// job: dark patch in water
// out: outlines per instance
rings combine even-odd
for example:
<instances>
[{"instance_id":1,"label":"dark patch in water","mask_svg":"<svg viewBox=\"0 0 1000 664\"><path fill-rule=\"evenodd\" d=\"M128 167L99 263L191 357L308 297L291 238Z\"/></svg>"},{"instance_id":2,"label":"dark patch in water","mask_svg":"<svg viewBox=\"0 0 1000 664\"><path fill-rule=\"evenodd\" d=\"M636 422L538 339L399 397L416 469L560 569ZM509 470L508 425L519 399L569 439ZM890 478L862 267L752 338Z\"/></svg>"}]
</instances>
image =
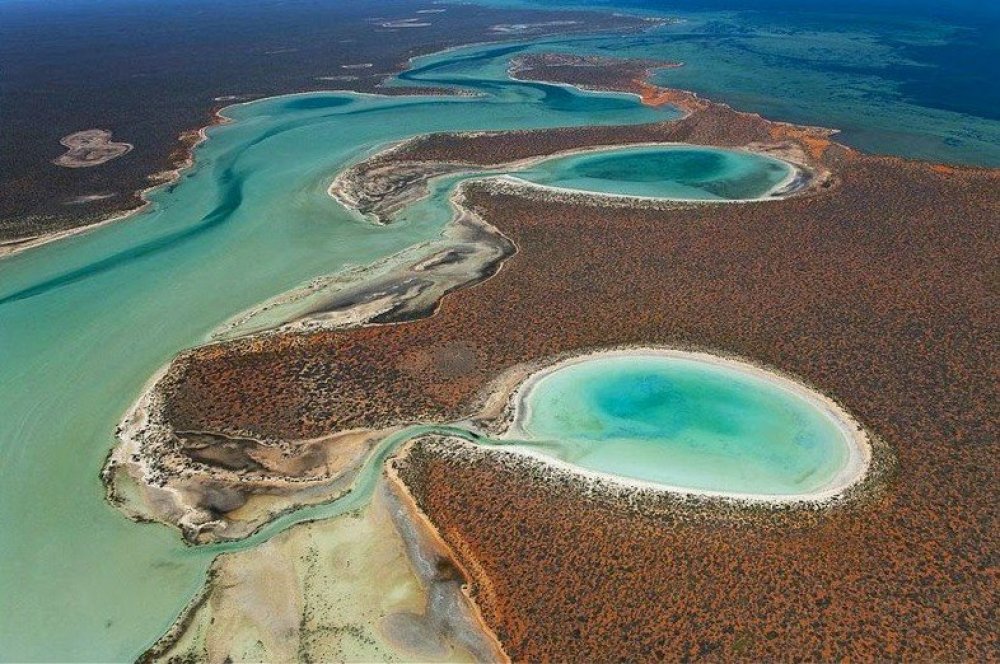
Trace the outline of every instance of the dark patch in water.
<instances>
[{"instance_id":1,"label":"dark patch in water","mask_svg":"<svg viewBox=\"0 0 1000 664\"><path fill-rule=\"evenodd\" d=\"M220 202L193 227L172 233L117 253L83 267L40 282L35 285L15 292L0 299L0 305L27 299L111 270L124 264L174 248L195 238L227 221L243 201L242 177L235 174L232 167L227 167L219 178L220 190Z\"/></svg>"},{"instance_id":2,"label":"dark patch in water","mask_svg":"<svg viewBox=\"0 0 1000 664\"><path fill-rule=\"evenodd\" d=\"M344 106L352 102L352 98L343 96L317 96L311 95L309 96L300 96L291 99L284 104L285 108L289 110L306 110L329 109Z\"/></svg>"}]
</instances>

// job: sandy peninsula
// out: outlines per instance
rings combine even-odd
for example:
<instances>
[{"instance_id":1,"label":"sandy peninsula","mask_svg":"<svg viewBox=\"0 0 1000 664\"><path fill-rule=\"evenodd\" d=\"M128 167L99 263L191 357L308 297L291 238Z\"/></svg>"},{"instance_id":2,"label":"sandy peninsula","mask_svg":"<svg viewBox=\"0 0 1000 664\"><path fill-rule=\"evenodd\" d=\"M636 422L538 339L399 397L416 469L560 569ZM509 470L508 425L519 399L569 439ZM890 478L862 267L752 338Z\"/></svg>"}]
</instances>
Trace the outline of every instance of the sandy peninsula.
<instances>
[{"instance_id":1,"label":"sandy peninsula","mask_svg":"<svg viewBox=\"0 0 1000 664\"><path fill-rule=\"evenodd\" d=\"M421 514L391 467L387 467L368 506L354 514L301 524L256 547L224 554L213 563L206 592L193 601L171 629L142 657L140 661L171 661L191 659L199 661L384 661L495 662L508 661L493 634L484 625L466 590L465 577L452 553Z\"/></svg>"}]
</instances>

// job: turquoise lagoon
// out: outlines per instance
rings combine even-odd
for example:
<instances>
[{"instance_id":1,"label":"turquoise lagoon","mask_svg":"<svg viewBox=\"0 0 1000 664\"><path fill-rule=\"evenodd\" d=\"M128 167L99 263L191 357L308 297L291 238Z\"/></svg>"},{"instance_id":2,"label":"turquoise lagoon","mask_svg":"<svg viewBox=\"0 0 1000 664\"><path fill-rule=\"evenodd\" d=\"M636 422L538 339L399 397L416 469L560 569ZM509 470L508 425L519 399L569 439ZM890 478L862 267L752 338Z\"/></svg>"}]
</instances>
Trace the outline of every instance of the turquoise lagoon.
<instances>
[{"instance_id":1,"label":"turquoise lagoon","mask_svg":"<svg viewBox=\"0 0 1000 664\"><path fill-rule=\"evenodd\" d=\"M766 196L793 176L795 171L787 162L747 152L678 145L674 146L653 146L592 152L551 159L515 173L516 177L536 184L567 189L599 192L614 195L714 201L754 199Z\"/></svg>"},{"instance_id":2,"label":"turquoise lagoon","mask_svg":"<svg viewBox=\"0 0 1000 664\"><path fill-rule=\"evenodd\" d=\"M645 108L629 95L582 93L559 86L509 81L505 73L507 60L526 45L468 48L420 59L400 79L408 85L460 85L479 93L473 97L416 96L409 97L322 93L274 98L226 109L232 123L209 130L210 139L196 150L196 165L176 183L151 193L151 208L129 219L0 261L0 405L0 611L0 660L125 660L134 658L162 634L203 583L207 567L218 552L248 547L301 520L331 516L364 503L381 459L400 439L387 440L359 479L358 490L346 500L285 515L250 540L222 546L190 548L169 527L131 522L105 502L99 473L114 439L114 428L151 376L180 350L203 342L213 329L240 312L318 277L384 259L438 235L450 216L443 191L383 228L369 224L332 202L325 189L337 171L394 141L429 131L499 129L652 122L677 116L675 110Z\"/></svg>"},{"instance_id":3,"label":"turquoise lagoon","mask_svg":"<svg viewBox=\"0 0 1000 664\"><path fill-rule=\"evenodd\" d=\"M783 499L828 495L855 481L865 468L867 451L854 440L855 426L819 396L781 376L770 376L745 364L697 354L662 351L639 351L631 353L611 353L558 365L529 381L518 396L518 413L511 434L519 448L597 472L642 480L676 489L754 498Z\"/></svg>"}]
</instances>

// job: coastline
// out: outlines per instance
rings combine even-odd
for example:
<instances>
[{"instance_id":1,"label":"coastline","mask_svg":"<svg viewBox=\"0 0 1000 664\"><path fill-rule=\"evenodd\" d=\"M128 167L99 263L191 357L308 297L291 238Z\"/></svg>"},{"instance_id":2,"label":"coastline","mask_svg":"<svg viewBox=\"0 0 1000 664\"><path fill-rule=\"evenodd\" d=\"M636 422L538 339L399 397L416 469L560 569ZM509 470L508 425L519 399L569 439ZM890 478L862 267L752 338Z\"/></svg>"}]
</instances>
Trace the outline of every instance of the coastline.
<instances>
[{"instance_id":1,"label":"coastline","mask_svg":"<svg viewBox=\"0 0 1000 664\"><path fill-rule=\"evenodd\" d=\"M466 601L466 610L490 649L492 661L510 661L509 656L484 617L480 606L482 574L472 574L420 506L406 482L399 475L414 447L429 438L450 450L449 454L462 454L464 449L473 450L475 455L499 464L538 464L542 472L551 477L564 477L586 489L585 493L593 499L624 502L634 509L658 513L665 509L711 514L723 517L734 514L752 518L759 508L769 508L777 514L786 514L789 507L805 513L834 506L844 492L851 489L853 500L859 497L857 484L877 482L862 475L849 483L828 491L799 496L753 496L686 489L592 471L514 446L495 447L452 438L441 434L425 434L409 438L391 453L378 471L388 480L391 492L402 504L406 514L399 515L415 528L412 540L399 531L410 548L411 564L427 589L436 581L434 576L420 573L418 561L433 557L444 557L465 579L459 588ZM656 354L671 357L694 358L729 368L734 366L770 381L780 381L780 387L822 405L838 417L850 418L833 399L812 390L783 373L721 354L661 347L630 347L586 351L559 359L548 358L532 371L516 368L494 378L494 386L516 384L512 390L494 390L490 400L502 397L508 408L501 419L507 437L517 434L519 423L527 414L521 402L538 383L553 372L566 366L607 356ZM183 637L196 612L211 595L211 583L206 583L205 589L191 601L172 627L148 654L152 657L166 652ZM864 471L871 462L871 447L867 433L852 418L841 423L845 434L850 433L864 455ZM215 578L217 570L213 565L208 581ZM479 421L485 411L469 419ZM679 504L668 502L679 499Z\"/></svg>"},{"instance_id":2,"label":"coastline","mask_svg":"<svg viewBox=\"0 0 1000 664\"><path fill-rule=\"evenodd\" d=\"M556 200L577 198L594 205L663 208L685 205L768 202L811 193L826 182L807 163L807 159L791 150L770 149L766 146L719 147L672 141L649 141L630 143L592 145L562 150L487 166L463 162L436 163L404 161L404 175L400 176L392 161L394 154L409 149L430 135L422 134L389 145L338 172L327 188L327 194L342 206L378 225L390 224L395 212L425 198L434 179L449 176L469 176L455 186L449 198L454 214L439 237L372 264L317 278L277 297L238 314L210 334L211 342L222 341L250 335L269 335L284 332L300 332L402 322L412 317L399 315L401 309L421 297L423 293L388 297L381 302L360 300L358 295L340 295L351 304L335 317L327 312L341 310L330 305L317 305L299 316L246 331L239 330L259 316L279 307L292 307L307 299L320 299L332 288L349 293L359 289L389 292L391 283L403 283L406 269L428 274L423 266L448 253L452 236L458 234L463 223L473 223L488 233L503 236L463 205L465 187L472 183L484 183L492 187L511 186L523 195L550 194ZM680 147L713 149L746 153L781 162L789 169L787 175L759 197L744 199L691 199L620 194L563 188L532 183L509 173L497 174L497 170L518 171L552 159L615 150ZM469 287L495 273L516 250L512 250L485 265L481 276L442 288L444 293L459 287ZM386 195L379 192L359 192L359 182L379 181L404 182ZM437 297L421 308L432 315L442 297ZM369 175L371 164L391 174L373 177ZM480 132L468 132L460 135L475 135Z\"/></svg>"},{"instance_id":3,"label":"coastline","mask_svg":"<svg viewBox=\"0 0 1000 664\"><path fill-rule=\"evenodd\" d=\"M841 490L837 490L836 495L830 496L816 501L810 500L801 501L807 504L800 506L819 507L825 507L836 502L838 503L847 498L854 498L865 494L861 493L875 485L875 480L869 475L858 478L857 482L848 485ZM594 477L580 479L582 474L577 466L566 470L567 475L580 480L581 485L586 485L589 481L587 496L593 495L592 487L598 485L611 488L607 489L614 495L621 495L630 491L638 492L651 488L629 484L623 485L617 484L613 482L608 482L609 478L600 474ZM887 447L875 440L865 438L869 448L869 453L867 462L867 466L871 466L873 457L878 457L879 463L883 461L888 464L891 464L891 456ZM734 501L733 496L711 496L704 499L700 499L696 496L690 496L691 492L688 490L679 492L685 499L692 498L694 501L708 505L717 505L724 502L728 505L739 504L738 496ZM757 368L765 372L770 376L774 374L784 375L778 372L770 370L766 367L760 366ZM550 456L540 460L535 460L553 467L553 461ZM880 451L876 454L873 454L871 448L873 443L877 443ZM798 379L790 378L793 382L801 387L804 382ZM884 477L884 469L880 470L876 468L878 478ZM825 398L829 399L829 397L825 397L824 393L817 390L816 393ZM785 509L782 507L774 510L774 512L781 512ZM830 400L834 406L839 407L831 398ZM494 377L493 382L501 379L497 377ZM887 462L885 455L889 454ZM656 485L657 489L663 485ZM864 435L864 431L863 433L855 435ZM783 377L788 378L787 374ZM487 397L487 401L491 400ZM585 194L588 192L581 192Z\"/></svg>"},{"instance_id":4,"label":"coastline","mask_svg":"<svg viewBox=\"0 0 1000 664\"><path fill-rule=\"evenodd\" d=\"M421 580L426 593L438 579L439 572L421 572L421 561L442 557L460 573L463 580L459 590L465 601L465 614L477 628L466 637L483 644L492 654L488 661L511 661L510 657L482 613L483 592L492 592L482 586L485 580L482 574L473 574L424 511L400 472L408 463L414 447L425 445L428 440L460 458L467 452L511 468L536 466L550 478L563 478L581 487L581 492L591 499L625 505L639 513L664 514L674 511L688 514L690 518L755 519L760 517L759 507L771 508L771 512L784 518L795 513L807 514L839 503L834 496L823 500L805 500L789 506L783 501L758 502L742 496L729 496L686 490L676 491L662 484L624 479L620 477L591 471L538 454L508 446L494 447L436 434L425 434L408 439L390 454L379 470L396 500L401 501L404 512L396 517L397 532L406 544L412 568ZM595 350L548 363L521 380L520 386L504 396L512 403L531 385L558 368L611 353L639 353L653 351L684 356L695 355L729 365L733 359L709 353L658 348ZM150 661L169 652L185 635L197 612L214 593L213 581L219 573L217 561L210 569L203 590L192 599L169 629L140 660ZM771 379L777 374L783 380L791 380L781 374L745 363ZM402 531L399 519L404 519L414 530L409 536ZM857 493L861 488L851 485L854 500L870 492L872 486L862 494ZM880 478L861 478L865 483L878 482ZM430 568L442 570L439 561ZM506 376L498 376L496 380L503 383ZM460 617L444 618L461 622ZM788 512L788 507L796 508L795 512ZM428 612L434 605L428 602ZM881 459L883 465L891 460ZM440 580L447 582L447 575Z\"/></svg>"},{"instance_id":5,"label":"coastline","mask_svg":"<svg viewBox=\"0 0 1000 664\"><path fill-rule=\"evenodd\" d=\"M298 474L261 468L257 471L243 472L191 457L180 442L196 432L175 431L166 419L163 382L168 382L172 363L167 363L151 378L138 398L124 415L116 431L117 444L110 449L99 476L108 502L135 522L157 522L178 529L187 544L193 545L246 539L280 516L310 505L333 501L353 491L355 480L380 442L397 431L399 427L376 430L342 431L312 440L282 441L275 446L255 439L253 443L282 458L288 449L305 451L299 455L319 458ZM228 436L205 433L216 438L239 440Z\"/></svg>"},{"instance_id":6,"label":"coastline","mask_svg":"<svg viewBox=\"0 0 1000 664\"><path fill-rule=\"evenodd\" d=\"M400 477L395 461L399 457L405 455L405 451L413 442L412 438L399 447L383 465L382 473L392 494L405 512L405 519L414 529L412 544L417 550L429 551L458 570L464 582L460 586L459 591L464 599L469 618L476 626L483 643L483 651L479 654L489 654L480 661L503 662L509 663L512 659L504 650L502 644L483 616L478 604L474 599L470 585L474 579L462 561L458 558L427 516L421 509L406 484ZM425 586L429 585L431 580L426 573L423 579ZM411 555L411 561L427 557L425 556Z\"/></svg>"},{"instance_id":7,"label":"coastline","mask_svg":"<svg viewBox=\"0 0 1000 664\"><path fill-rule=\"evenodd\" d=\"M239 314L212 333L212 337L229 336L253 344L288 333L295 336L323 329L358 328L400 323L434 316L448 292L486 281L497 274L507 258L518 252L515 243L481 219L465 202L466 185L477 183L502 190L511 187L520 195L534 191L550 198L590 204L662 209L720 203L773 201L795 197L828 183L829 173L824 167L822 181L816 174L805 180L805 186L787 191L782 195L742 201L683 200L610 194L537 185L511 176L488 174L459 183L450 196L454 216L438 239L403 253L415 252L415 262L407 268L374 266L376 280L372 282L373 266L365 266L345 275L333 275L310 283ZM378 216L387 199L391 211L426 196L429 180L439 175L527 168L536 163L565 156L636 147L676 146L705 147L697 143L674 141L642 141L588 144L486 165L459 161L443 162L407 159L407 150L419 150L428 139L443 134L422 134L384 147L364 159L341 170L328 185L327 194L348 208L386 223ZM227 433L205 431L175 431L166 419L165 403L171 396L161 390L177 363L176 359L162 369L155 384L142 394L119 428L122 445L113 451L104 474L110 498L114 496L113 476L116 469L124 469L140 485L150 485L150 450L168 450L181 468L190 464L182 459L176 437L192 433L207 437L239 437L256 444L272 444L238 428ZM502 239L510 247L466 277L457 279L445 272L442 283L426 291L409 288L393 295L394 284L412 281L413 277L404 278L406 269L422 271L440 255L446 264L448 248L428 253L435 244L446 246L465 218ZM155 500L133 511L133 517L152 518L179 526L190 541L199 540L207 527L209 534L226 530L230 524L227 518L215 516L215 509L204 515L175 489L172 509L157 509ZM707 144L711 149L731 149L761 155L788 164L789 174L768 193L779 191L817 170L809 156L788 145L762 145L754 143L738 146ZM283 323L232 335L233 331L276 307L297 305L301 300L323 297L331 283L345 292L344 306L315 307ZM375 447L372 441L406 423L382 422L375 426L354 428L308 440L336 441L343 435L364 435L369 437L368 451ZM295 500L262 518L251 519L250 531L240 527L230 537L238 539L260 528L270 517L296 508ZM389 172L373 192L357 193L360 183L372 180L366 175L373 165ZM157 419L157 426L127 426L129 419L142 412ZM507 132L467 132L448 135L459 139L503 137ZM214 471L192 477L191 482L215 482L220 474ZM256 102L246 101L219 109L215 116L227 123L226 109ZM289 451L304 439L283 439L277 444ZM214 340L200 349L224 348L227 340ZM399 179L397 156L411 170ZM131 432L139 432L145 443L130 439ZM345 93L351 95L383 96L376 93ZM366 194L370 202L367 209L361 203ZM241 500L231 495L222 504ZM383 265L390 266L395 257L388 257ZM206 130L200 131L199 140L207 138ZM682 120L665 122L669 128ZM277 480L260 479L270 486ZM314 94L290 93L281 97ZM237 486L247 478L237 477ZM482 413L469 416L481 420ZM423 296L426 303L415 304ZM138 464L128 461L138 456Z\"/></svg>"},{"instance_id":8,"label":"coastline","mask_svg":"<svg viewBox=\"0 0 1000 664\"><path fill-rule=\"evenodd\" d=\"M657 70L684 67L684 62L633 62L626 59L598 56L587 57L580 61L579 57L555 52L543 53L522 56L514 60L508 68L508 75L515 80L561 85L599 92L617 92L638 97L642 103L654 107L668 105L673 106L684 114L681 119L713 107L730 111L739 116L763 120L774 126L795 131L797 135L812 134L826 137L827 142L841 130L820 126L799 124L766 118L758 113L739 110L726 103L706 98L694 91L657 85L650 82L651 75ZM534 77L523 75L532 71L554 67L577 67L599 73L602 69L631 66L630 71L623 76L619 75L609 82L578 81L570 83L541 77ZM816 147L827 147L820 142ZM813 157L822 156L822 151ZM854 150L848 146L841 147Z\"/></svg>"},{"instance_id":9,"label":"coastline","mask_svg":"<svg viewBox=\"0 0 1000 664\"><path fill-rule=\"evenodd\" d=\"M812 192L821 186L829 188L830 172L810 165L808 157L786 146L749 144L741 146L704 145L681 141L643 141L593 144L551 151L513 160L483 164L459 161L414 160L405 156L406 150L420 150L421 143L431 137L446 135L459 139L491 136L491 132L461 132L449 134L421 134L393 144L345 168L336 174L327 189L328 195L344 207L379 225L391 223L394 213L427 197L431 180L446 176L465 176L469 182L490 179L562 195L581 197L596 204L622 202L633 205L669 206L676 204L712 204L747 203L780 200ZM759 197L740 199L706 199L612 193L539 184L518 177L517 172L551 160L610 151L657 147L668 148L693 148L744 153L779 162L788 167L788 174Z\"/></svg>"},{"instance_id":10,"label":"coastline","mask_svg":"<svg viewBox=\"0 0 1000 664\"><path fill-rule=\"evenodd\" d=\"M208 139L208 130L213 127L229 123L231 119L222 114L222 109L214 110L212 121L195 131L182 133L178 138L181 145L182 156L178 163L165 170L151 174L147 177L155 182L135 193L141 202L137 206L94 222L29 238L0 242L0 260L56 241L85 234L116 222L123 221L147 209L153 203L148 196L157 190L175 184L186 171L195 166L194 151L197 146Z\"/></svg>"},{"instance_id":11,"label":"coastline","mask_svg":"<svg viewBox=\"0 0 1000 664\"><path fill-rule=\"evenodd\" d=\"M806 172L790 162L784 162L789 168L789 172L784 178L758 197L729 199L720 198L712 199L684 198L604 192L536 183L510 174L497 176L498 181L564 196L585 196L596 204L604 202L623 202L631 205L680 203L685 204L743 204L754 203L785 198L805 192L811 179L805 176ZM660 145L665 147L687 145L679 143L664 143L662 144L648 144L649 147ZM627 145L620 148L645 147L638 145ZM798 187L789 187L795 182L802 182Z\"/></svg>"},{"instance_id":12,"label":"coastline","mask_svg":"<svg viewBox=\"0 0 1000 664\"><path fill-rule=\"evenodd\" d=\"M449 549L421 523L405 492L381 469L368 504L334 518L299 523L257 546L233 549L216 557L209 570L209 581L166 631L141 657L139 661L221 661L229 657L235 660L289 661L297 658L312 661L375 661L389 658L390 653L406 661L504 661L494 634L483 625L464 589L465 579ZM335 549L337 555L317 557L317 549L322 550Z\"/></svg>"},{"instance_id":13,"label":"coastline","mask_svg":"<svg viewBox=\"0 0 1000 664\"><path fill-rule=\"evenodd\" d=\"M207 129L233 121L224 113L227 109L261 101L293 96L317 94L352 94L364 96L418 96L440 95L442 91L429 89L423 93L411 88L404 88L402 92L372 92L343 89L324 89L302 90L264 96L214 108L209 122L200 127L180 132L177 136L178 146L168 158L168 165L166 169L150 173L146 176L153 183L132 192L139 201L134 207L114 212L103 218L77 226L29 237L0 241L0 260L50 243L84 234L130 217L143 211L152 203L147 196L158 188L175 184L183 173L194 165L194 149L207 139ZM376 85L377 89L384 90L386 81L409 68L415 59L445 54L452 51L470 47L515 43L524 39L523 35L506 35L498 34L496 39L483 40L449 46L410 56L392 71L386 73L385 78ZM635 25L624 25L601 29L615 31L643 31L670 19L651 18L636 14L620 14L620 16L643 22ZM564 34L578 34L577 29L566 32L559 31L530 36L534 38Z\"/></svg>"},{"instance_id":14,"label":"coastline","mask_svg":"<svg viewBox=\"0 0 1000 664\"><path fill-rule=\"evenodd\" d=\"M422 267L434 263L434 256L448 256L448 248L431 253L429 249L443 242L445 247L464 222L480 226L487 235L494 234L510 247L473 270L469 276L456 278L445 272L442 284L427 291L408 288L397 295L382 295L392 292L392 283L412 281L413 277L404 278L406 267L391 268L377 280L373 281L371 265L359 270L345 282L331 278L346 305L314 308L283 323L245 332L250 338L259 339L281 333L304 333L319 329L356 328L387 323L391 324L434 315L445 295L455 289L471 286L495 275L505 260L516 253L516 245L463 204L466 182L461 182L449 196L454 213L441 237L427 245L407 250L416 254L415 262L409 267L430 274ZM164 405L169 396L161 391L163 380L175 363L169 363L155 378L154 385L146 390L126 416L118 433L123 443L113 451L103 475L110 499L114 497L115 472L122 470L141 486L151 487L152 467L151 449L172 450L173 463L186 467L191 463L180 459L176 438L188 432L175 431L166 421ZM269 512L269 516L251 518L249 526L238 528L231 534L220 535L232 526L231 520L198 510L186 493L175 488L167 510L151 496L142 501L144 506L131 506L132 517L151 518L179 526L189 541L199 541L207 530L211 537L240 538L259 528L273 516L295 508L296 503ZM724 203L741 201L678 201L673 199L626 196L553 188L502 176L485 179L487 186L494 182L513 183L516 188L579 197L588 203L598 205L608 201L641 207L652 205L653 209L681 204ZM294 306L307 297L322 297L330 284L313 280L310 284L239 314L213 333L213 337L239 338L245 334L237 330L259 315L281 306ZM357 204L344 180L370 162L379 163L408 146L408 141L381 150L367 160L341 170L328 188L328 193L344 205ZM582 147L508 162L503 166L524 168L538 162L562 156L608 150L608 145ZM609 146L615 148L693 145L673 142L648 142ZM804 167L782 158L789 167L790 173L776 188L799 177ZM368 452L374 447L374 437L393 428L382 426L363 430L368 438ZM200 482L214 482L223 478L213 470L200 477ZM155 417L158 425L152 427L146 419L129 426L130 420L144 413L146 418ZM348 431L325 436L326 441L338 440L344 435L361 433ZM407 188L407 201L424 193ZM239 436L262 444L250 434L240 432ZM481 256L482 247L471 250L472 256ZM432 165L419 162L433 173L437 173ZM223 504L242 499L232 495ZM418 184L426 185L428 180L416 178ZM201 348L224 343L216 340ZM238 477L237 487L248 478ZM384 263L391 266L394 257L390 257ZM297 446L297 442L285 441L286 445ZM338 475L322 482L339 480ZM776 200L766 197L752 201ZM798 189L785 197L801 193ZM359 456L354 465L362 463ZM205 436L219 436L203 432Z\"/></svg>"},{"instance_id":15,"label":"coastline","mask_svg":"<svg viewBox=\"0 0 1000 664\"><path fill-rule=\"evenodd\" d=\"M318 278L236 315L211 332L209 345L239 338L271 336L282 333L305 333L320 330L345 329L401 323L434 315L447 294L457 289L470 287L492 278L517 251L516 244L464 204L464 181L453 189L448 200L453 214L438 236L368 265L354 267ZM257 317L271 314L273 319L252 327ZM290 310L274 319L273 312L283 308Z\"/></svg>"},{"instance_id":16,"label":"coastline","mask_svg":"<svg viewBox=\"0 0 1000 664\"><path fill-rule=\"evenodd\" d=\"M150 173L147 178L158 181L134 192L141 202L132 208L113 213L108 217L78 226L24 238L0 241L0 260L54 242L87 233L113 223L124 220L147 209L151 202L147 196L158 188L175 184L186 170L194 165L193 152L198 145L208 138L206 132L213 127L233 121L223 113L227 109L261 101L287 97L318 94L347 94L365 96L424 96L442 93L431 89L425 92L405 87L404 93L365 92L346 89L322 89L295 91L261 97L226 105L213 111L211 121L199 128L182 132L178 135L180 163L161 171ZM517 74L531 70L513 65L508 70L512 79L538 82L586 91L613 92L635 96L644 104L651 106L673 105L687 115L711 105L732 109L729 104L705 99L695 92L671 88L663 88L638 79L628 81L629 85L638 86L638 90L619 87L573 83L523 77ZM396 71L388 73L378 87L386 90L385 81L409 67L414 60L466 48L515 42L519 39L494 39L454 45L409 57ZM830 136L840 133L839 129L803 125L764 118L761 114L731 109L736 113L764 120L771 124L791 130L812 130L825 132ZM906 159L910 162L924 163L944 171L977 171L990 170L985 167ZM634 18L657 24L671 19L630 15ZM667 62L648 68L652 70L683 66L685 64ZM821 154L827 146L820 142L814 148ZM640 27L623 26L619 30L636 30ZM842 144L836 145L851 152L855 149ZM189 135L197 138L191 142L186 140Z\"/></svg>"}]
</instances>

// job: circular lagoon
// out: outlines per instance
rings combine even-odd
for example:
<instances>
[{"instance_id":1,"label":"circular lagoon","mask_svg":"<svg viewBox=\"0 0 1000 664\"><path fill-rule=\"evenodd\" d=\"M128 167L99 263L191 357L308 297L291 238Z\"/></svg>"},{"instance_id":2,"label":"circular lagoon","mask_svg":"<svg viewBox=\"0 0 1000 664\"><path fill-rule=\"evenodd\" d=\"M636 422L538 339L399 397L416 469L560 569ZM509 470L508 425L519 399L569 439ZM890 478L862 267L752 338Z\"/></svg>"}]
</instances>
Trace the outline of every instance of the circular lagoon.
<instances>
[{"instance_id":1,"label":"circular lagoon","mask_svg":"<svg viewBox=\"0 0 1000 664\"><path fill-rule=\"evenodd\" d=\"M645 349L633 351L617 351L567 360L534 375L516 392L515 419L508 436L519 450L567 463L577 468L684 492L773 501L820 500L833 496L863 477L868 466L871 451L862 429L832 401L798 383L749 364L705 354L662 349Z\"/></svg>"},{"instance_id":2,"label":"circular lagoon","mask_svg":"<svg viewBox=\"0 0 1000 664\"><path fill-rule=\"evenodd\" d=\"M615 195L682 200L715 201L751 200L765 197L779 190L795 178L796 170L790 163L752 152L685 145L653 145L586 152L550 159L514 173L517 178L538 185L555 188Z\"/></svg>"}]
</instances>

